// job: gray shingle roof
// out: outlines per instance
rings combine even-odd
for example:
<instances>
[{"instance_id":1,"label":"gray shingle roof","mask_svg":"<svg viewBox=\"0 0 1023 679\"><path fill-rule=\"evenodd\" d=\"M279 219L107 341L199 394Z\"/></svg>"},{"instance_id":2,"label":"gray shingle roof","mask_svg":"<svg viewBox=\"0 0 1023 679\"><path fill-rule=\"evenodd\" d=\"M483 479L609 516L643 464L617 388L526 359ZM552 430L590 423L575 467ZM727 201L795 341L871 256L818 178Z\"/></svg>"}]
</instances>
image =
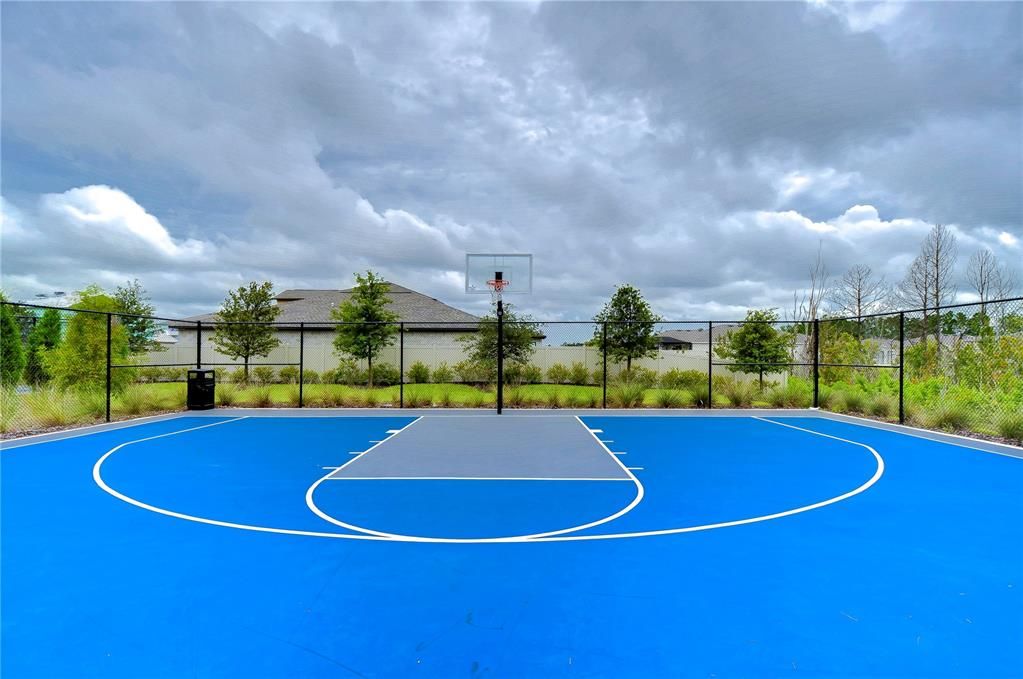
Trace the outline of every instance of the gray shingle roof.
<instances>
[{"instance_id":1,"label":"gray shingle roof","mask_svg":"<svg viewBox=\"0 0 1023 679\"><path fill-rule=\"evenodd\" d=\"M399 321L409 324L424 324L406 328L410 330L472 330L476 328L478 317L445 304L436 299L410 289L392 283L388 296L392 302L388 308L399 316ZM275 296L281 311L276 323L296 323L303 322L314 327L318 324L330 324L334 322L331 314L334 309L351 296L352 288L342 290L308 290L296 289L286 290ZM187 318L190 321L215 322L215 312Z\"/></svg>"},{"instance_id":2,"label":"gray shingle roof","mask_svg":"<svg viewBox=\"0 0 1023 679\"><path fill-rule=\"evenodd\" d=\"M687 342L694 345L702 344L706 344L708 333L706 329L702 327L697 329L689 329L669 330L659 334L660 337L682 342ZM715 341L728 334L740 326L732 324L715 324L713 328L713 341Z\"/></svg>"}]
</instances>

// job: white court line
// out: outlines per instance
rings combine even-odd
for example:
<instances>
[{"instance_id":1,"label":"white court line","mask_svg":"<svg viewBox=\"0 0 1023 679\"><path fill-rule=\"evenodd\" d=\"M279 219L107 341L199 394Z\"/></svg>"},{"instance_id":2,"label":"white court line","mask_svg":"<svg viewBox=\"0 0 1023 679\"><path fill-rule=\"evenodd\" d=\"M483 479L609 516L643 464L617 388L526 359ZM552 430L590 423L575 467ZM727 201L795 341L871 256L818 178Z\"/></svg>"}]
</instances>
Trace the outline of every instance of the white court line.
<instances>
[{"instance_id":1,"label":"white court line","mask_svg":"<svg viewBox=\"0 0 1023 679\"><path fill-rule=\"evenodd\" d=\"M772 520L810 511L843 501L864 492L875 484L883 475L885 468L884 460L871 446L851 440L772 420L756 417L763 422L796 430L865 448L875 457L877 467L872 477L853 490L820 502L771 514L732 521L686 527L634 532L586 535L561 535L533 538L519 537L474 539L467 542L541 543L636 538L696 532L756 523ZM203 524L257 532L338 539L380 541L458 543L466 540L444 538L398 537L386 537L370 534L349 534L278 528L222 521L173 511L145 503L118 492L105 483L101 475L102 464L115 452L127 446L137 443L237 421L242 417L122 443L109 451L97 460L93 470L93 479L102 490L127 503L163 515ZM318 480L307 492L315 489Z\"/></svg>"},{"instance_id":2,"label":"white court line","mask_svg":"<svg viewBox=\"0 0 1023 679\"><path fill-rule=\"evenodd\" d=\"M587 427L588 431L592 433L597 434L603 433L603 429L590 429ZM575 419L579 419L577 415ZM584 428L587 425L583 424Z\"/></svg>"},{"instance_id":3,"label":"white court line","mask_svg":"<svg viewBox=\"0 0 1023 679\"><path fill-rule=\"evenodd\" d=\"M644 467L629 467L626 469L633 470L644 470Z\"/></svg>"},{"instance_id":4,"label":"white court line","mask_svg":"<svg viewBox=\"0 0 1023 679\"><path fill-rule=\"evenodd\" d=\"M620 455L626 455L627 453L623 451L621 452L613 452L612 454L617 456Z\"/></svg>"},{"instance_id":5,"label":"white court line","mask_svg":"<svg viewBox=\"0 0 1023 679\"><path fill-rule=\"evenodd\" d=\"M583 477L466 477L444 476L371 476L364 477L348 476L328 478L329 481L338 481L357 480L361 481L384 480L444 480L467 481L586 481L609 482L632 482L631 478Z\"/></svg>"},{"instance_id":6,"label":"white court line","mask_svg":"<svg viewBox=\"0 0 1023 679\"><path fill-rule=\"evenodd\" d=\"M396 434L400 432L402 430L398 429L390 429L385 432L388 434Z\"/></svg>"},{"instance_id":7,"label":"white court line","mask_svg":"<svg viewBox=\"0 0 1023 679\"><path fill-rule=\"evenodd\" d=\"M387 430L394 433L363 451L350 452L354 457L337 468L338 471L343 469L357 460L363 455L373 450L378 447L384 442L388 440L398 433L407 429L418 422L423 419L423 416L418 416L411 422L400 429L396 430Z\"/></svg>"},{"instance_id":8,"label":"white court line","mask_svg":"<svg viewBox=\"0 0 1023 679\"><path fill-rule=\"evenodd\" d=\"M583 524L561 529L532 534L489 538L440 538L408 535L374 530L345 522L324 512L315 504L314 495L319 485L331 475L323 477L312 484L306 492L306 504L312 512L324 520L344 528L370 535L392 539L422 542L434 542L464 544L481 543L531 541L583 530L615 520L635 508L644 497L644 489L642 483L628 470L582 421L577 415L575 418L600 446L625 472L628 478L622 480L630 480L635 484L637 491L635 496L629 504L614 513L596 520ZM410 427L414 422L403 429Z\"/></svg>"},{"instance_id":9,"label":"white court line","mask_svg":"<svg viewBox=\"0 0 1023 679\"><path fill-rule=\"evenodd\" d=\"M610 444L615 442L612 440L605 440L601 439L601 442L605 444Z\"/></svg>"}]
</instances>

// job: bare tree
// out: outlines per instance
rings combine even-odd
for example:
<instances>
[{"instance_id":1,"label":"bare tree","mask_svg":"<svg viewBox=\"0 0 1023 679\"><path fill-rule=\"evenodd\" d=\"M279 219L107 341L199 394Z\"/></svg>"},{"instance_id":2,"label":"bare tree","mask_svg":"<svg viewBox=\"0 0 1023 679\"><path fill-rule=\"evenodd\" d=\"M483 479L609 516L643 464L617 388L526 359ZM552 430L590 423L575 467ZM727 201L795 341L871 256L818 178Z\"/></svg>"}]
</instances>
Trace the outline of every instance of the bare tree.
<instances>
[{"instance_id":1,"label":"bare tree","mask_svg":"<svg viewBox=\"0 0 1023 679\"><path fill-rule=\"evenodd\" d=\"M989 249L981 249L973 254L970 258L966 273L967 279L979 296L981 305L981 314L986 313L986 302L990 299L994 288L998 283L1001 276L1001 267L996 256Z\"/></svg>"},{"instance_id":2,"label":"bare tree","mask_svg":"<svg viewBox=\"0 0 1023 679\"><path fill-rule=\"evenodd\" d=\"M930 264L926 252L921 252L914 260L906 276L897 288L896 295L899 307L913 309L922 309L923 319L922 339L926 339L928 332L929 307L931 299L931 289Z\"/></svg>"},{"instance_id":3,"label":"bare tree","mask_svg":"<svg viewBox=\"0 0 1023 679\"><path fill-rule=\"evenodd\" d=\"M832 292L831 301L843 315L854 317L860 322L863 316L882 310L886 306L889 295L889 291L883 277L874 276L870 267L865 265L853 265L842 277Z\"/></svg>"},{"instance_id":4,"label":"bare tree","mask_svg":"<svg viewBox=\"0 0 1023 679\"><path fill-rule=\"evenodd\" d=\"M953 281L953 272L958 254L958 248L955 236L951 229L942 224L936 224L931 230L923 243L922 250L927 256L931 281L930 287L936 318L935 326L936 352L939 357L941 353L941 326L940 307L953 299L956 291Z\"/></svg>"},{"instance_id":5,"label":"bare tree","mask_svg":"<svg viewBox=\"0 0 1023 679\"><path fill-rule=\"evenodd\" d=\"M805 327L803 332L809 336L811 323L820 317L825 300L830 297L829 278L822 254L822 245L819 244L817 255L809 270L809 288L793 293L793 319ZM809 342L803 349L803 356L805 363L813 360L813 349Z\"/></svg>"},{"instance_id":6,"label":"bare tree","mask_svg":"<svg viewBox=\"0 0 1023 679\"><path fill-rule=\"evenodd\" d=\"M949 227L941 224L936 224L926 237L922 246L922 251L926 256L931 283L930 288L932 300L932 304L936 309L950 302L954 296L956 291L952 276L958 254L958 248L955 235Z\"/></svg>"}]
</instances>

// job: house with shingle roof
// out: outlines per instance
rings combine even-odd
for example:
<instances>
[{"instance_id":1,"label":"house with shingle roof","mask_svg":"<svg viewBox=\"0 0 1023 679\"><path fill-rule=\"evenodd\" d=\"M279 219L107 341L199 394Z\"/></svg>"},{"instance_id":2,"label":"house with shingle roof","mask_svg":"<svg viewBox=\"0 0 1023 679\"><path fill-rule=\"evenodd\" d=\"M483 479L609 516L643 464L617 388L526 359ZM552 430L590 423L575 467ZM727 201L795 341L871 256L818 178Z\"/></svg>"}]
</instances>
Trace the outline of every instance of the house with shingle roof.
<instances>
[{"instance_id":1,"label":"house with shingle roof","mask_svg":"<svg viewBox=\"0 0 1023 679\"><path fill-rule=\"evenodd\" d=\"M336 322L332 315L333 311L352 295L353 288L339 290L315 289L288 289L276 295L275 300L281 311L275 323L281 346L265 358L254 359L252 363L297 363L300 345L306 367L318 371L336 367L339 358L332 353ZM461 360L462 351L457 339L478 329L479 318L422 293L391 283L387 296L390 302L388 309L397 314L404 331L401 340L405 347L407 360L417 360L415 348L431 348L430 357L441 356L445 359ZM216 354L209 338L217 319L215 311L168 324L179 332L175 350L183 357L195 356L197 330L202 323L202 359L204 364L235 363L231 358ZM398 338L393 345L382 350L379 362L397 364Z\"/></svg>"}]
</instances>

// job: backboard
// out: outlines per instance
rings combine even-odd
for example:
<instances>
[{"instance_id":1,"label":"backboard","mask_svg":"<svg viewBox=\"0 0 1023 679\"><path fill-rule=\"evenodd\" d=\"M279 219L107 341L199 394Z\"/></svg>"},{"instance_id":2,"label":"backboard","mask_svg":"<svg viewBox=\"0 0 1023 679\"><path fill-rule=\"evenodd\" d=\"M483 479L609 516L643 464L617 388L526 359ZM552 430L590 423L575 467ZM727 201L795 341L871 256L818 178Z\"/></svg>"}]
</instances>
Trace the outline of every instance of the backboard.
<instances>
[{"instance_id":1,"label":"backboard","mask_svg":"<svg viewBox=\"0 0 1023 679\"><path fill-rule=\"evenodd\" d=\"M495 293L493 281L501 280L499 293L508 294L529 294L532 290L532 254L504 254L475 253L466 255L466 274L465 278L466 294L491 294Z\"/></svg>"}]
</instances>

